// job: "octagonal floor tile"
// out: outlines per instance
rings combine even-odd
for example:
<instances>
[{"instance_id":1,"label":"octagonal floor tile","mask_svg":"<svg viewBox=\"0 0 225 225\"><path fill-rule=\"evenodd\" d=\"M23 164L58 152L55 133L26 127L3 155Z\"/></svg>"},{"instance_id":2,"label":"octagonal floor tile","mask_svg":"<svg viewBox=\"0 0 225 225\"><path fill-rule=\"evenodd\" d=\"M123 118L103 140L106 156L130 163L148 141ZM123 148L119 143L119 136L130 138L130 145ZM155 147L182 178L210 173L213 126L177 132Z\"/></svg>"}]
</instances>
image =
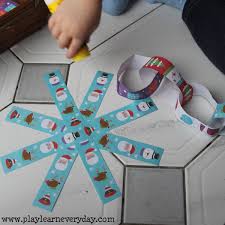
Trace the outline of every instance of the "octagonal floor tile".
<instances>
[{"instance_id":1,"label":"octagonal floor tile","mask_svg":"<svg viewBox=\"0 0 225 225\"><path fill-rule=\"evenodd\" d=\"M186 168L186 172L187 204L187 213L188 225L206 225L219 224L223 225L225 222L225 217L224 213L225 209L225 180L224 176L225 164L225 154L224 150L225 142L225 137L220 137L210 146L195 160Z\"/></svg>"},{"instance_id":2,"label":"octagonal floor tile","mask_svg":"<svg viewBox=\"0 0 225 225\"><path fill-rule=\"evenodd\" d=\"M65 51L58 48L56 41L52 37L46 26L39 31L17 44L11 48L14 52L23 62L28 63L70 63L70 60L66 59L65 55ZM114 17L107 15L103 13L101 23L99 27L92 37L90 44L90 50L105 41L109 38L122 30L129 25L154 9L160 5L156 4L149 4L142 0L136 4L126 13L118 17Z\"/></svg>"},{"instance_id":3,"label":"octagonal floor tile","mask_svg":"<svg viewBox=\"0 0 225 225\"><path fill-rule=\"evenodd\" d=\"M82 217L86 216L103 217L111 217L115 219L112 225L116 225L120 224L121 218L121 207L122 197L106 205L102 204L97 195L85 169L79 157L77 159L53 212L50 213L32 206L32 202L43 180L54 157L49 157L7 175L0 173L1 185L2 183L0 194L1 201L0 204L0 216L27 216L28 213L32 216L39 216L41 215L51 217ZM1 140L1 156L19 148L36 142L50 136L40 132L3 121L11 107L9 107L0 113L0 120L1 124L0 128ZM109 153L102 153L117 182L122 192L123 178L123 165ZM20 105L19 106L42 113L46 113L48 115L59 117L56 107L52 105ZM26 224L32 225L32 222ZM49 223L42 223L47 225ZM70 224L75 224L71 222Z\"/></svg>"},{"instance_id":4,"label":"octagonal floor tile","mask_svg":"<svg viewBox=\"0 0 225 225\"><path fill-rule=\"evenodd\" d=\"M68 71L69 67L67 64L24 64L21 74L20 81L19 80L18 88L16 93L15 102L34 103L53 103L52 98L49 93L49 91L46 85L43 80L43 78L44 74L49 73L57 69L60 70L65 80L67 80Z\"/></svg>"},{"instance_id":5,"label":"octagonal floor tile","mask_svg":"<svg viewBox=\"0 0 225 225\"><path fill-rule=\"evenodd\" d=\"M22 63L9 51L7 51L2 54L0 54L0 110L12 102L15 94L15 92L19 78L21 71L22 67Z\"/></svg>"},{"instance_id":6,"label":"octagonal floor tile","mask_svg":"<svg viewBox=\"0 0 225 225\"><path fill-rule=\"evenodd\" d=\"M225 77L210 64L203 54L197 47L184 24L181 20L179 11L166 6L163 6L141 20L103 45L96 49L90 58L83 62L72 64L69 76L68 85L73 94L77 98L77 102L81 102L92 79L97 70L101 70L116 74L119 67L123 61L133 54L150 55L162 55L174 61L178 69L187 80L194 80L204 84L218 97L217 93L225 97L224 87L225 83ZM198 153L212 141L213 139L193 129L186 126L176 119L174 112L175 90L167 80L161 89L153 98L157 105L159 110L147 116L115 130L116 133L136 140L163 147L165 152L161 162L161 166L182 167L192 160ZM130 101L119 96L116 91L116 75L103 103L98 115L109 112L129 103ZM206 100L202 99L194 98L190 106L194 116L199 116L205 120L209 119L213 112L211 106ZM120 156L118 157L127 165L146 165L146 164Z\"/></svg>"}]
</instances>

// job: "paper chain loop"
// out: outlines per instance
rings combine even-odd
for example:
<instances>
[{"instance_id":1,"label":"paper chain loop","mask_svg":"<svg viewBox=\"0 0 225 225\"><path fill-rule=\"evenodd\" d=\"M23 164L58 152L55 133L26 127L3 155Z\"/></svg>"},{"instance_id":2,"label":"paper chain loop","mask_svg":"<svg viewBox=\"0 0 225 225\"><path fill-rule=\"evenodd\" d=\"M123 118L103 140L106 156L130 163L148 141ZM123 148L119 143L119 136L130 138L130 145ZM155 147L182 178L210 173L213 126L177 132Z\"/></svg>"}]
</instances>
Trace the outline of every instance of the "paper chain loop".
<instances>
[{"instance_id":1,"label":"paper chain loop","mask_svg":"<svg viewBox=\"0 0 225 225\"><path fill-rule=\"evenodd\" d=\"M176 70L174 65L168 60L162 57L158 56L150 57L152 58L137 55L133 55L124 62L119 69L117 79L117 90L120 95L127 98L135 100L144 98L152 96L156 91L160 89L161 84L164 78L167 78L179 88L180 93L175 102L175 113L178 119L184 123L197 129L200 131L205 133L210 136L221 135L224 133L225 119L225 103L217 104L210 93L207 88L202 85L195 83L190 83L186 82L180 74ZM209 123L205 124L190 115L184 110L183 106L190 102L193 96L201 96L207 100L211 105L215 111ZM131 91L126 83L124 83L124 76L131 76L131 72L136 71L138 75L143 81L145 76L152 77L152 81L143 89L138 91Z\"/></svg>"},{"instance_id":2,"label":"paper chain loop","mask_svg":"<svg viewBox=\"0 0 225 225\"><path fill-rule=\"evenodd\" d=\"M63 120L41 114L17 107L13 107L5 120L53 135L51 137L1 157L1 161L5 174L28 165L56 153L56 156L38 193L32 205L51 211L52 211L62 190L67 178L78 155L79 155L102 202L107 203L121 196L121 193L118 186L101 154L100 149L149 163L159 165L164 150L162 148L142 143L109 133L110 130L130 122L158 110L151 98L135 101L131 104L98 118L94 119L105 95L112 79L114 75L98 71L89 89L79 110L74 101L64 82L60 71L57 70L52 73L44 75L44 79L63 119Z\"/></svg>"}]
</instances>

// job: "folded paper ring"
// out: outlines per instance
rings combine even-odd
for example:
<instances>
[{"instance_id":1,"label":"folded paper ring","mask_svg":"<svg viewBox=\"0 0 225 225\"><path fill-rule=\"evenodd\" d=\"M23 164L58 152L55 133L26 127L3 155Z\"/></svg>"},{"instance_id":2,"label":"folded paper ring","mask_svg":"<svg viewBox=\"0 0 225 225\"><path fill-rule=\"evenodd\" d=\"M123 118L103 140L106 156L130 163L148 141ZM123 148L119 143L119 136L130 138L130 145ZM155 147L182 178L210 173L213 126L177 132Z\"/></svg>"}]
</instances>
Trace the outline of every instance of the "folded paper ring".
<instances>
[{"instance_id":1,"label":"folded paper ring","mask_svg":"<svg viewBox=\"0 0 225 225\"><path fill-rule=\"evenodd\" d=\"M224 127L225 123L225 113L224 111L221 117L218 111L219 109L220 111L223 104L217 104L210 93L207 88L199 84L195 83L187 83L179 73L175 70L175 66L168 60L162 57L158 56L150 57L152 58L137 55L133 55L126 60L120 67L117 76L117 90L118 94L124 97L134 100L146 98L152 95L159 89L163 79L167 78L179 88L180 93L176 101L175 108L175 113L178 119L187 125L191 126L197 129L201 132L205 133L210 136L216 135L220 133ZM188 114L183 108L184 105L191 101L192 97L196 95L201 96L206 99L213 107L215 111L208 125L204 124L204 123ZM129 90L127 86L123 81L123 76L129 76L129 70L138 70L141 79L145 75L154 76L151 82L144 88L140 90L134 92Z\"/></svg>"}]
</instances>

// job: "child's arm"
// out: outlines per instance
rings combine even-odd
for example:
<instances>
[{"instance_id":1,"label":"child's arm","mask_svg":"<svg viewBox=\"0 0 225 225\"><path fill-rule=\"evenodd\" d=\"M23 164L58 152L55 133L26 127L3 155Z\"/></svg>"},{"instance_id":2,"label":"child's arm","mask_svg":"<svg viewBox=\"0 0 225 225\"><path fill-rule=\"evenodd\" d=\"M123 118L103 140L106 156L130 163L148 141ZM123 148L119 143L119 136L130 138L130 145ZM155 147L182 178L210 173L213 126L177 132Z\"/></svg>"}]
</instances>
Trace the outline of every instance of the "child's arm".
<instances>
[{"instance_id":1,"label":"child's arm","mask_svg":"<svg viewBox=\"0 0 225 225\"><path fill-rule=\"evenodd\" d=\"M53 36L57 39L58 43L61 48L67 48L67 57L72 58L78 51L84 43L88 41L90 36L94 31L97 27L99 23L101 14L101 10L102 0L64 0L57 9L55 13L51 17L49 20L49 28Z\"/></svg>"}]
</instances>

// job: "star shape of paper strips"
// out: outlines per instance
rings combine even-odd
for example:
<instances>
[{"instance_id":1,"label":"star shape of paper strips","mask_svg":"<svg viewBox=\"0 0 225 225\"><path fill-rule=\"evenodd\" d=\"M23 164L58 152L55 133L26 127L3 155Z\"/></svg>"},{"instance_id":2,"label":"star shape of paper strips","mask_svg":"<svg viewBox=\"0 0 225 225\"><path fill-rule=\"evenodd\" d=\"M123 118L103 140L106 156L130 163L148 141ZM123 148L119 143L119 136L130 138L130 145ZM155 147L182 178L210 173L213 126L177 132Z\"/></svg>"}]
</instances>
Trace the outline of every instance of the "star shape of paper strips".
<instances>
[{"instance_id":1,"label":"star shape of paper strips","mask_svg":"<svg viewBox=\"0 0 225 225\"><path fill-rule=\"evenodd\" d=\"M59 70L53 72L44 76L44 80L48 87L63 120L58 119L17 107L13 107L6 119L7 121L48 133L52 135L51 137L26 147L17 150L0 158L3 166L4 173L8 173L35 162L56 153L55 158L42 185L39 190L35 199L33 205L47 210L52 211L61 192L77 156L79 155L103 204L107 203L121 196L121 192L100 151L103 150L146 162L152 164L159 165L163 152L162 148L142 143L109 133L110 130L130 122L157 110L156 106L153 102L151 98L135 101L128 105L105 115L95 118L97 112L112 80L113 75L108 73L98 71L81 105L80 109L78 109L67 87Z\"/></svg>"}]
</instances>

